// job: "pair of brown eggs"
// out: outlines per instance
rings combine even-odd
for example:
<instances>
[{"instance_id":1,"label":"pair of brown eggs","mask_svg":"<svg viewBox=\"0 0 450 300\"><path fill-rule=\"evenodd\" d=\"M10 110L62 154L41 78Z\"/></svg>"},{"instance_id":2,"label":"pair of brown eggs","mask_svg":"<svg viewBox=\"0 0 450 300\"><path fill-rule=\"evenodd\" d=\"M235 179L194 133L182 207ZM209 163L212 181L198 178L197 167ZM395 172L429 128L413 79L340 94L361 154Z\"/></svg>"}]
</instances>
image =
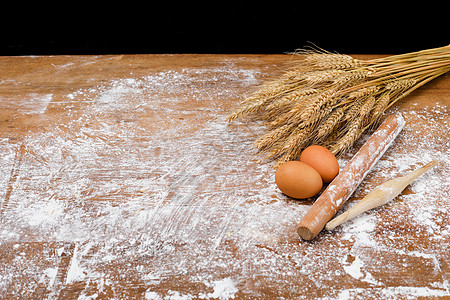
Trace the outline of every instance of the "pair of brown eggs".
<instances>
[{"instance_id":1,"label":"pair of brown eggs","mask_svg":"<svg viewBox=\"0 0 450 300\"><path fill-rule=\"evenodd\" d=\"M288 161L279 166L275 175L275 181L279 189L288 196L298 199L304 199L312 197L320 192L324 183L329 183L336 177L339 172L339 165L337 160L333 153L326 148L318 145L311 145L302 151L299 161Z\"/></svg>"}]
</instances>

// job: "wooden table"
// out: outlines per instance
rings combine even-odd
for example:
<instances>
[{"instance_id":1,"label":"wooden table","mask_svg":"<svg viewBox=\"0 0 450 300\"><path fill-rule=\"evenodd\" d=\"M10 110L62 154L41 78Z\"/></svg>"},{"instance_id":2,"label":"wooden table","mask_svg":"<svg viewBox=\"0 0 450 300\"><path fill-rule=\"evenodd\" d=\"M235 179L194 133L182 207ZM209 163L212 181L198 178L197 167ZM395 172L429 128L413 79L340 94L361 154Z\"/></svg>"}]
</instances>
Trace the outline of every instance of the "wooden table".
<instances>
[{"instance_id":1,"label":"wooden table","mask_svg":"<svg viewBox=\"0 0 450 300\"><path fill-rule=\"evenodd\" d=\"M280 73L291 56L285 55L126 55L122 56L68 56L0 57L0 299L124 299L128 298L157 299L282 299L341 299L352 298L403 299L435 297L441 299L450 297L450 236L449 135L450 79L446 75L421 88L390 110L402 111L407 123L403 131L343 209L348 208L380 182L401 175L434 158L441 159L441 164L415 182L390 204L358 217L332 232L322 232L312 243L299 240L294 227L311 205L312 201L295 201L281 194L274 185L274 171L270 165L260 163L251 142L264 130L257 124L239 121L228 124L224 119L238 103L268 77ZM342 168L361 143L351 153L339 159Z\"/></svg>"}]
</instances>

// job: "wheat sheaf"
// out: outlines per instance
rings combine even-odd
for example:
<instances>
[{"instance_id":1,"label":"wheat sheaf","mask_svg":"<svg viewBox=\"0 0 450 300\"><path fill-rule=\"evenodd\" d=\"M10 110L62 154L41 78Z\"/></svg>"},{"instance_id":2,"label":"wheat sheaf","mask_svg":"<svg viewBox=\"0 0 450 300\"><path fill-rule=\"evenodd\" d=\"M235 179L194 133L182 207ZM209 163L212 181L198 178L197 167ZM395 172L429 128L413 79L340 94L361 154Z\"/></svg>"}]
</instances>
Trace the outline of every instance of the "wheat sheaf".
<instances>
[{"instance_id":1,"label":"wheat sheaf","mask_svg":"<svg viewBox=\"0 0 450 300\"><path fill-rule=\"evenodd\" d=\"M270 161L275 161L275 167L287 161L297 159L303 149L313 144L322 145L338 156L350 149L363 132L382 118L384 112L396 102L426 83L450 70L450 45L448 46L368 60L360 60L348 55L332 53L319 49L296 51L286 72L279 77L264 83L261 87L242 102L232 114L227 117L228 121L245 117L262 122L267 128L266 132L253 143L266 157Z\"/></svg>"}]
</instances>

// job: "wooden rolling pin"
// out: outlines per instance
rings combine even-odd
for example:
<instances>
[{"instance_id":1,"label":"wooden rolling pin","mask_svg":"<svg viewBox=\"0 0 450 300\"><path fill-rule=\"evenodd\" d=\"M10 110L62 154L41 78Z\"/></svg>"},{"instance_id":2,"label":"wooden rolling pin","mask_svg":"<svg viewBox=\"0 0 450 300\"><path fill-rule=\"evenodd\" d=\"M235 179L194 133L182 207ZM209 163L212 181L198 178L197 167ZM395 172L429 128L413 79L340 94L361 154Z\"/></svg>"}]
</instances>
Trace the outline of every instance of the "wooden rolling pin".
<instances>
[{"instance_id":1,"label":"wooden rolling pin","mask_svg":"<svg viewBox=\"0 0 450 300\"><path fill-rule=\"evenodd\" d=\"M435 166L439 161L434 160L420 168L402 177L401 177L387 181L374 189L355 205L326 224L325 229L328 230L332 230L346 221L366 211L383 205L397 197L409 184L421 175Z\"/></svg>"},{"instance_id":2,"label":"wooden rolling pin","mask_svg":"<svg viewBox=\"0 0 450 300\"><path fill-rule=\"evenodd\" d=\"M320 232L347 200L376 163L389 147L405 125L405 121L403 117L399 112L388 116L385 120L353 157L319 197L297 226L297 232L304 240L311 240Z\"/></svg>"}]
</instances>

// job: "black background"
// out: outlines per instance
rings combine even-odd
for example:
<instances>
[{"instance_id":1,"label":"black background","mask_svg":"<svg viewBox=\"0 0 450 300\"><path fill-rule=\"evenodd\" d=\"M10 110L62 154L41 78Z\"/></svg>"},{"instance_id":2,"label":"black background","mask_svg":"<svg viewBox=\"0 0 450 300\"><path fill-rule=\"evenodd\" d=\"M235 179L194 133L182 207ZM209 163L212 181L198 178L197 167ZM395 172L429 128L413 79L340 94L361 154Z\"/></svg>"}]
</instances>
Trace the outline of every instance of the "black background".
<instances>
[{"instance_id":1,"label":"black background","mask_svg":"<svg viewBox=\"0 0 450 300\"><path fill-rule=\"evenodd\" d=\"M2 33L0 40L0 55L107 54L198 53L284 53L313 44L329 51L349 54L364 53L395 54L448 45L450 41L448 16L444 1L439 5L428 2L398 4L377 2L306 2L298 1L291 3L278 1L253 3L243 2L205 2L201 3L183 2L115 2L57 2L50 4L18 2L13 5L4 6L1 11L0 22Z\"/></svg>"}]
</instances>

